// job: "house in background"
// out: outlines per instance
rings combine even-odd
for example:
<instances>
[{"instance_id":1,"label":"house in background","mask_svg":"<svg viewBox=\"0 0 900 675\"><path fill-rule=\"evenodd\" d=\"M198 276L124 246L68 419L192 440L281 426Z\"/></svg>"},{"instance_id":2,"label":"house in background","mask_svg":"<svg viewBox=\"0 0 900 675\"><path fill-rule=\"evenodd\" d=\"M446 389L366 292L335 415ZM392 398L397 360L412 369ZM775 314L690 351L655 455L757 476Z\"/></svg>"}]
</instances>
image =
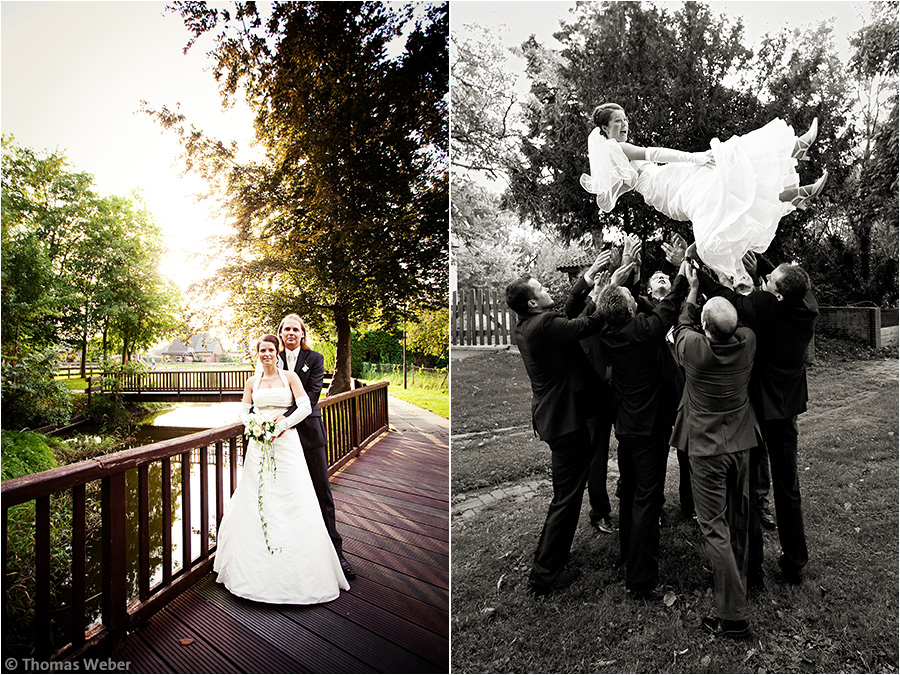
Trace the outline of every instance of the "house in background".
<instances>
[{"instance_id":1,"label":"house in background","mask_svg":"<svg viewBox=\"0 0 900 675\"><path fill-rule=\"evenodd\" d=\"M219 362L225 352L219 340L209 333L205 332L193 336L188 340L179 339L173 340L171 344L159 353L167 361L189 362L196 361L202 361L212 363Z\"/></svg>"}]
</instances>

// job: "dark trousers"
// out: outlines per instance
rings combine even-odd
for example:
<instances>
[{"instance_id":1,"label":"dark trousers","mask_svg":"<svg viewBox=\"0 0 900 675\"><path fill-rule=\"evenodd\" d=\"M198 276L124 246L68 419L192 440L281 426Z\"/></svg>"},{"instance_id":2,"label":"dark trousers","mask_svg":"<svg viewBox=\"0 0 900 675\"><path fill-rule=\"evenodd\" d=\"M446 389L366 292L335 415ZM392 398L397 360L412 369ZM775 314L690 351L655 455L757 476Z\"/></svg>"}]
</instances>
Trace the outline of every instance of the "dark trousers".
<instances>
[{"instance_id":1,"label":"dark trousers","mask_svg":"<svg viewBox=\"0 0 900 675\"><path fill-rule=\"evenodd\" d=\"M799 573L808 561L808 555L803 518L797 461L798 439L797 416L790 418L764 421L760 425L769 459L773 500L775 505L778 534L782 550L781 564L788 572Z\"/></svg>"},{"instance_id":2,"label":"dark trousers","mask_svg":"<svg viewBox=\"0 0 900 675\"><path fill-rule=\"evenodd\" d=\"M586 425L578 431L550 441L553 495L535 553L533 566L530 575L530 583L537 588L549 588L565 567L577 526L583 499L583 495L593 455L590 433Z\"/></svg>"},{"instance_id":3,"label":"dark trousers","mask_svg":"<svg viewBox=\"0 0 900 675\"><path fill-rule=\"evenodd\" d=\"M771 483L770 474L769 459L764 447L762 447L759 459L755 487L756 498L759 502L761 508L768 508L768 497Z\"/></svg>"},{"instance_id":4,"label":"dark trousers","mask_svg":"<svg viewBox=\"0 0 900 675\"><path fill-rule=\"evenodd\" d=\"M611 386L608 381L603 381L601 388L601 408L600 415L587 420L594 454L591 464L588 480L588 491L590 506L590 518L593 523L611 515L611 506L607 488L607 484L610 438L613 421L614 406Z\"/></svg>"},{"instance_id":5,"label":"dark trousers","mask_svg":"<svg viewBox=\"0 0 900 675\"><path fill-rule=\"evenodd\" d=\"M626 589L636 591L652 590L659 582L659 519L664 497L663 495L668 448L664 434L658 433L652 436L618 436L618 462L621 479L619 490L620 503L619 526L621 555L626 565Z\"/></svg>"},{"instance_id":6,"label":"dark trousers","mask_svg":"<svg viewBox=\"0 0 900 675\"><path fill-rule=\"evenodd\" d=\"M698 522L705 539L714 578L716 610L719 618L731 620L747 619L748 610L746 591L747 586L749 495L749 450L744 450L736 453L708 456L691 456L690 461L692 466L693 492Z\"/></svg>"},{"instance_id":7,"label":"dark trousers","mask_svg":"<svg viewBox=\"0 0 900 675\"><path fill-rule=\"evenodd\" d=\"M747 577L750 585L761 583L763 575L762 565L763 561L763 532L760 520L760 513L764 504L760 495L759 485L760 475L760 464L765 454L765 449L761 441L758 437L759 445L749 451L749 492L748 555Z\"/></svg>"},{"instance_id":8,"label":"dark trousers","mask_svg":"<svg viewBox=\"0 0 900 675\"><path fill-rule=\"evenodd\" d=\"M308 448L304 446L304 454L318 501L327 530L338 556L342 558L342 538L337 531L335 521L335 507L333 498L330 488L326 450L325 446Z\"/></svg>"},{"instance_id":9,"label":"dark trousers","mask_svg":"<svg viewBox=\"0 0 900 675\"><path fill-rule=\"evenodd\" d=\"M691 480L691 464L687 450L676 449L676 455L679 467L679 494L680 508L683 516L689 518L694 515L695 509Z\"/></svg>"}]
</instances>

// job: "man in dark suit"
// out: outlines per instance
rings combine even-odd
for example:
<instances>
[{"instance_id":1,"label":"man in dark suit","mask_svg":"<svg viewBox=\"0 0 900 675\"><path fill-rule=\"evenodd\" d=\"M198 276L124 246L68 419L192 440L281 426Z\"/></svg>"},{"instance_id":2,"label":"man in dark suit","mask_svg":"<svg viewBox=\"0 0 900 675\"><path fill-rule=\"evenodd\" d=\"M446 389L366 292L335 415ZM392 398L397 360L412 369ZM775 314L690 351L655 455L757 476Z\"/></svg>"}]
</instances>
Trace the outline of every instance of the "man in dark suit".
<instances>
[{"instance_id":1,"label":"man in dark suit","mask_svg":"<svg viewBox=\"0 0 900 675\"><path fill-rule=\"evenodd\" d=\"M714 577L716 615L704 617L703 628L716 635L738 638L750 637L746 591L749 502L749 452L758 445L756 420L749 398L748 388L756 349L756 337L749 328L739 326L736 309L725 298L713 297L704 305L701 317L702 330L696 330L699 280L693 268L686 268L690 291L683 305L675 337L675 355L685 374L685 389L669 444L687 452L690 460L693 495L698 524L706 539L706 546Z\"/></svg>"},{"instance_id":2,"label":"man in dark suit","mask_svg":"<svg viewBox=\"0 0 900 675\"><path fill-rule=\"evenodd\" d=\"M742 322L753 330L757 337L757 351L750 387L751 400L759 422L769 459L777 526L782 553L779 564L785 581L794 585L802 582L802 570L808 560L797 464L798 437L797 416L807 409L806 351L813 336L818 312L818 303L811 289L808 275L800 266L784 263L775 268L762 256L757 256L757 274L764 279L763 290L755 290L744 296L716 282L706 274L699 273L700 291L708 297L723 296L734 305ZM758 526L758 505L752 504L748 582L751 587L762 584L762 536ZM751 459L751 478L756 474L758 457Z\"/></svg>"},{"instance_id":3,"label":"man in dark suit","mask_svg":"<svg viewBox=\"0 0 900 675\"><path fill-rule=\"evenodd\" d=\"M578 340L600 329L601 320L595 315L571 319L550 310L554 302L538 280L532 277L524 277L506 286L506 302L518 316L515 332L516 342L532 385L532 419L535 432L551 449L553 496L536 550L529 578L529 590L536 595L544 595L569 585L580 575L577 569L565 569L581 509L583 494L593 454L588 419L597 416L599 409L598 391L599 379L587 359Z\"/></svg>"},{"instance_id":4,"label":"man in dark suit","mask_svg":"<svg viewBox=\"0 0 900 675\"><path fill-rule=\"evenodd\" d=\"M319 504L328 532L337 553L343 571L348 580L355 578L355 573L342 553L342 538L336 529L334 500L330 488L326 450L327 439L318 402L323 385L324 361L322 354L311 350L307 342L307 327L297 314L288 314L282 320L277 331L284 347L279 356L280 367L297 373L310 400L313 412L296 426ZM292 407L287 414L293 411Z\"/></svg>"},{"instance_id":5,"label":"man in dark suit","mask_svg":"<svg viewBox=\"0 0 900 675\"><path fill-rule=\"evenodd\" d=\"M590 506L589 521L591 527L603 534L613 534L618 530L611 519L611 505L607 485L610 438L615 409L611 383L611 370L604 360L596 335L592 334L580 341L588 360L600 378L598 382L598 414L587 419L594 454L590 468L587 485ZM589 299L589 295L595 293L596 283L605 286L610 276L608 269L613 256L610 250L603 250L591 267L577 279L566 301L565 310L566 317L572 319L584 313L593 314L595 310L595 303Z\"/></svg>"},{"instance_id":6,"label":"man in dark suit","mask_svg":"<svg viewBox=\"0 0 900 675\"><path fill-rule=\"evenodd\" d=\"M674 323L688 286L681 272L674 281L671 292L649 314L637 313L637 303L628 289L612 284L601 291L597 304L605 324L599 335L602 349L612 368L612 382L618 405L615 422L621 485L619 489L620 506L619 519L620 550L626 567L626 587L635 597L651 600L661 600L664 594L659 585L659 521L662 505L669 436L674 420L677 403L665 381L664 359L668 357L665 336Z\"/></svg>"}]
</instances>

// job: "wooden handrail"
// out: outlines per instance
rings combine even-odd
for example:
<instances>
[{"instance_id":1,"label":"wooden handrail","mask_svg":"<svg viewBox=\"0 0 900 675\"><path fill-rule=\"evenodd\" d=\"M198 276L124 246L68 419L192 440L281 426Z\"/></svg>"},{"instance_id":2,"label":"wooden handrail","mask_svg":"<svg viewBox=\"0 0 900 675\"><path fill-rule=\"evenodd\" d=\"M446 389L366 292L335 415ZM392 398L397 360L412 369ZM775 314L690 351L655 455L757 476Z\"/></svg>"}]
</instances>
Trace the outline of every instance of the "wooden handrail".
<instances>
[{"instance_id":1,"label":"wooden handrail","mask_svg":"<svg viewBox=\"0 0 900 675\"><path fill-rule=\"evenodd\" d=\"M237 468L244 440L242 424L238 423L119 452L11 480L2 483L4 573L4 592L8 594L13 570L6 569L9 508L35 500L35 563L34 644L39 658L66 659L109 648L212 568L216 547L210 540L210 501L214 507L216 527L222 519L225 501L236 488ZM319 400L328 439L328 458L331 472L348 461L388 428L387 383L383 382ZM51 496L72 492L71 552L72 598L63 644L51 644L50 596ZM86 485L100 481L102 545L101 620L89 626L86 605ZM151 587L149 511L161 503L162 525L162 581ZM173 493L171 479L173 459L180 465L182 492L182 561L172 560ZM137 590L129 591L125 553L128 527L138 534ZM137 523L127 517L129 507L136 507L126 494L126 472L136 469L138 473ZM199 513L194 515L190 493L190 466L196 449L199 467ZM158 496L149 494L148 467L160 464L161 486ZM191 525L197 515L201 534L199 551L191 550ZM209 494L208 470L215 471L215 495ZM208 466L210 447L216 460ZM226 454L228 465L228 479L226 487Z\"/></svg>"}]
</instances>

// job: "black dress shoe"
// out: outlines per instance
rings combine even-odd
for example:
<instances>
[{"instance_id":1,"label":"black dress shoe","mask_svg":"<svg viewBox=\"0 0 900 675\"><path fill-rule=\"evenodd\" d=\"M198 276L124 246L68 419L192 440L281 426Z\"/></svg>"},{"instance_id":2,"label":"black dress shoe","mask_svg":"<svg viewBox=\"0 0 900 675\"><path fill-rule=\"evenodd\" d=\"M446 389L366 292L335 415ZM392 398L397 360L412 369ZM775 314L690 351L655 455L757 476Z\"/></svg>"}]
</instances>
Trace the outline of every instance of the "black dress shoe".
<instances>
[{"instance_id":1,"label":"black dress shoe","mask_svg":"<svg viewBox=\"0 0 900 675\"><path fill-rule=\"evenodd\" d=\"M618 531L618 529L612 522L609 516L594 520L590 520L590 526L601 533L612 534Z\"/></svg>"},{"instance_id":2,"label":"black dress shoe","mask_svg":"<svg viewBox=\"0 0 900 675\"><path fill-rule=\"evenodd\" d=\"M342 570L347 580L353 580L356 576L356 574L347 560L341 556L339 560Z\"/></svg>"},{"instance_id":3,"label":"black dress shoe","mask_svg":"<svg viewBox=\"0 0 900 675\"><path fill-rule=\"evenodd\" d=\"M760 513L760 523L765 529L770 530L774 530L777 526L775 519L771 513L768 509L763 509Z\"/></svg>"},{"instance_id":4,"label":"black dress shoe","mask_svg":"<svg viewBox=\"0 0 900 675\"><path fill-rule=\"evenodd\" d=\"M529 592L538 597L546 596L556 591L567 587L573 583L581 574L580 570L576 568L564 569L550 585L537 584L531 581L529 583Z\"/></svg>"},{"instance_id":5,"label":"black dress shoe","mask_svg":"<svg viewBox=\"0 0 900 675\"><path fill-rule=\"evenodd\" d=\"M642 590L629 589L629 593L636 599L653 602L659 602L664 599L668 589L661 583L654 588L650 589L640 589Z\"/></svg>"},{"instance_id":6,"label":"black dress shoe","mask_svg":"<svg viewBox=\"0 0 900 675\"><path fill-rule=\"evenodd\" d=\"M749 623L746 619L738 620L727 620L712 616L707 616L702 621L702 627L708 632L716 637L726 637L734 639L745 639L752 636L752 632Z\"/></svg>"},{"instance_id":7,"label":"black dress shoe","mask_svg":"<svg viewBox=\"0 0 900 675\"><path fill-rule=\"evenodd\" d=\"M782 573L783 580L790 585L799 585L803 583L802 574L801 570L797 569L790 565L783 556L779 558L778 563Z\"/></svg>"}]
</instances>

